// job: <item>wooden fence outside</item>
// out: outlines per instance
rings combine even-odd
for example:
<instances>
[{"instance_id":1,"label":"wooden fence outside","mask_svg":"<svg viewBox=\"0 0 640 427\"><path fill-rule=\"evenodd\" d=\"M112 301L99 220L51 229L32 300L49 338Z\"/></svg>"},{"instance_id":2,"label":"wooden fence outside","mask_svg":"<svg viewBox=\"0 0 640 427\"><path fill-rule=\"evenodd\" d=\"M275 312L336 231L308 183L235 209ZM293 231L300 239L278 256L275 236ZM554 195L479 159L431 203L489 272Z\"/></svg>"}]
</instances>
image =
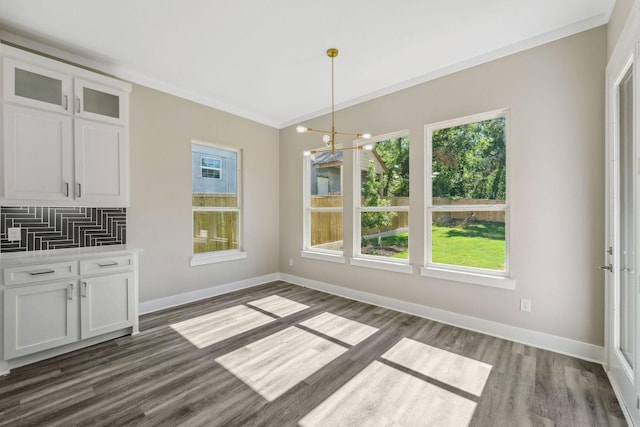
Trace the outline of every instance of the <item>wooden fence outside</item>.
<instances>
[{"instance_id":1,"label":"wooden fence outside","mask_svg":"<svg viewBox=\"0 0 640 427\"><path fill-rule=\"evenodd\" d=\"M311 212L311 246L318 246L329 247L331 243L336 243L330 248L340 250L343 238L343 212ZM451 212L435 212L433 216L434 222L446 217L458 220L463 220L473 217L476 221L505 223L505 215L504 211L483 211L481 206L479 206L477 211ZM439 206L504 204L503 200L452 199L445 198L434 198L434 203ZM311 207L343 207L343 196L311 196ZM408 212L397 212L390 225L380 230L383 232L408 228ZM393 197L388 199L392 206L409 206L409 197ZM362 235L374 234L379 231L362 229Z\"/></svg>"},{"instance_id":2,"label":"wooden fence outside","mask_svg":"<svg viewBox=\"0 0 640 427\"><path fill-rule=\"evenodd\" d=\"M444 217L462 220L472 217L477 221L504 223L505 221L505 215L504 211L483 211L481 206L478 206L478 210L473 211L451 212L434 212L433 221L434 222ZM441 206L472 205L487 205L504 204L504 200L472 199L452 199L448 198L434 197L433 200L434 205Z\"/></svg>"},{"instance_id":3,"label":"wooden fence outside","mask_svg":"<svg viewBox=\"0 0 640 427\"><path fill-rule=\"evenodd\" d=\"M343 239L343 217L342 212L311 212L311 246L326 245L335 242L341 242ZM343 206L343 200L342 196L311 196L311 207L339 207ZM397 212L389 226L383 228L381 232L400 229L408 227L408 212ZM392 206L407 206L409 203L409 197L396 197L392 198L388 198ZM379 230L372 230L362 229L362 235L377 233Z\"/></svg>"},{"instance_id":4,"label":"wooden fence outside","mask_svg":"<svg viewBox=\"0 0 640 427\"><path fill-rule=\"evenodd\" d=\"M193 235L194 253L201 253L224 250L234 249L238 249L238 213L235 211L228 210L219 211L195 210L193 213ZM237 194L232 194L193 193L192 198L192 206L196 208L202 207L203 208L211 207L220 208L237 208Z\"/></svg>"}]
</instances>

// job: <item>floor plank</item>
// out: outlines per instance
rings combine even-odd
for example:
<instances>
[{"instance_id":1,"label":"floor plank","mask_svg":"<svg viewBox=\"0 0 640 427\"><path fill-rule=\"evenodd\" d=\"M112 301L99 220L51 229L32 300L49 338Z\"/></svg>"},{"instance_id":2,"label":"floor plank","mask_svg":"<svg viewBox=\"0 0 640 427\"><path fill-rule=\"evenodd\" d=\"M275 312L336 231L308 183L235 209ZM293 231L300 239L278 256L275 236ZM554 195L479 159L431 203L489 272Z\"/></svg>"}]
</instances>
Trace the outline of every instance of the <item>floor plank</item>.
<instances>
[{"instance_id":1,"label":"floor plank","mask_svg":"<svg viewBox=\"0 0 640 427\"><path fill-rule=\"evenodd\" d=\"M454 426L626 426L623 415L604 371L600 365L405 314L281 282L276 282L141 316L141 334L126 336L14 370L0 380L0 426L58 426L80 425L103 426L321 426L341 425Z\"/></svg>"}]
</instances>

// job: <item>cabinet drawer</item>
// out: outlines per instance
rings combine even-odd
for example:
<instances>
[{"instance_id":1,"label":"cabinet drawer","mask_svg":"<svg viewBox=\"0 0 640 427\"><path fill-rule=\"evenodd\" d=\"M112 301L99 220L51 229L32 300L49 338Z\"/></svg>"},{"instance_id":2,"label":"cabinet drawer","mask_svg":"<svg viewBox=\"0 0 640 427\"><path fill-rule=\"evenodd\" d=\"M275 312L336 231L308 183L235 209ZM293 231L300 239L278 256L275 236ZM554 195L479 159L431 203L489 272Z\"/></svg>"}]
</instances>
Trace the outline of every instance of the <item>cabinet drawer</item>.
<instances>
[{"instance_id":1,"label":"cabinet drawer","mask_svg":"<svg viewBox=\"0 0 640 427\"><path fill-rule=\"evenodd\" d=\"M35 264L33 265L4 268L4 285L7 286L46 281L74 277L78 275L78 268L76 260L75 261L64 262L45 264Z\"/></svg>"},{"instance_id":2,"label":"cabinet drawer","mask_svg":"<svg viewBox=\"0 0 640 427\"><path fill-rule=\"evenodd\" d=\"M85 260L80 260L80 275L106 274L123 271L131 271L134 267L133 255L118 255L116 256Z\"/></svg>"}]
</instances>

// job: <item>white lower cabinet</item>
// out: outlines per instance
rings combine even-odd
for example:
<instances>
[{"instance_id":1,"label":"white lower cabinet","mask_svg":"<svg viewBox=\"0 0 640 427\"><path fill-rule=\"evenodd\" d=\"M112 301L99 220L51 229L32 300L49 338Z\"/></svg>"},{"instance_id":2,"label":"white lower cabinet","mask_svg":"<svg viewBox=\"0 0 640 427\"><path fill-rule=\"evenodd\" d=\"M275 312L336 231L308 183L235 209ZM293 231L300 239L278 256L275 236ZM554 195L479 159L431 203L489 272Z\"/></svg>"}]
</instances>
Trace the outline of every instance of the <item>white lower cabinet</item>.
<instances>
[{"instance_id":1,"label":"white lower cabinet","mask_svg":"<svg viewBox=\"0 0 640 427\"><path fill-rule=\"evenodd\" d=\"M91 339L89 343L96 343L101 335L122 331L122 335L138 332L137 287L137 254L120 252L109 256L60 261L51 263L8 266L3 268L3 344L2 360L8 361L41 352L42 358L47 357L46 351L70 344L82 344L83 340Z\"/></svg>"},{"instance_id":2,"label":"white lower cabinet","mask_svg":"<svg viewBox=\"0 0 640 427\"><path fill-rule=\"evenodd\" d=\"M28 285L6 289L4 293L4 359L11 359L71 343L78 340L77 280L34 285Z\"/></svg>"},{"instance_id":3,"label":"white lower cabinet","mask_svg":"<svg viewBox=\"0 0 640 427\"><path fill-rule=\"evenodd\" d=\"M130 272L83 279L80 285L81 295L80 301L81 325L81 338L84 339L132 326L134 317L134 273Z\"/></svg>"}]
</instances>

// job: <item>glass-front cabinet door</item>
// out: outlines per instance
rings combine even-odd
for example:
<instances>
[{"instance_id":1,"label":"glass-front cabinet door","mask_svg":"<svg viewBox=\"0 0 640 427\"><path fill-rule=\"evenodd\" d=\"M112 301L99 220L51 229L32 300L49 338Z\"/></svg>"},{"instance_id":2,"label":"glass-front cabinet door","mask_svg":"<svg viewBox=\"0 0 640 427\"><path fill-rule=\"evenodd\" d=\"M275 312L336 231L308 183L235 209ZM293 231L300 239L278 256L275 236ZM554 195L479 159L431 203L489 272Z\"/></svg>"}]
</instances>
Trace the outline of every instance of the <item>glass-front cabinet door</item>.
<instances>
[{"instance_id":1,"label":"glass-front cabinet door","mask_svg":"<svg viewBox=\"0 0 640 427\"><path fill-rule=\"evenodd\" d=\"M124 118L127 117L126 106L126 98L127 94L117 89L104 85L93 82L80 79L75 79L75 116L110 123L124 125L125 123Z\"/></svg>"},{"instance_id":2,"label":"glass-front cabinet door","mask_svg":"<svg viewBox=\"0 0 640 427\"><path fill-rule=\"evenodd\" d=\"M26 63L9 58L4 58L3 73L4 100L32 107L58 112L71 112L71 98L72 80L71 76L46 68Z\"/></svg>"}]
</instances>

